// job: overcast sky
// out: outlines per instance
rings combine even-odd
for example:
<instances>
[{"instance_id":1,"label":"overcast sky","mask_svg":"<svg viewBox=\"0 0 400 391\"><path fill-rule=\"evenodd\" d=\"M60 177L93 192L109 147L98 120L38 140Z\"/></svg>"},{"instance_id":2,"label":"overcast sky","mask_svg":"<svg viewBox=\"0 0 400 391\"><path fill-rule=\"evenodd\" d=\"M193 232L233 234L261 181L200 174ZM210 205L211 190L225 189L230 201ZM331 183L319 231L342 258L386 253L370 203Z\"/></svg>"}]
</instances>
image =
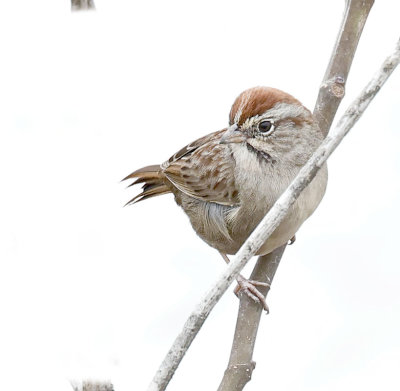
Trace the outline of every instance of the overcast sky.
<instances>
[{"instance_id":1,"label":"overcast sky","mask_svg":"<svg viewBox=\"0 0 400 391\"><path fill-rule=\"evenodd\" d=\"M197 237L183 212L175 204L170 194L126 208L121 206L135 194L135 189L126 190L120 179L141 166L160 163L190 141L226 126L231 103L242 90L257 85L273 86L289 92L312 110L341 18L344 1L172 1L96 0L97 11L71 14L68 0L21 1L0 4L0 165L1 169L0 238L0 388L6 390L70 391L69 379L95 378L112 380L117 391L144 390L191 310L225 267L220 255ZM246 390L397 390L400 386L400 259L399 255L400 187L400 70L396 71L329 162L329 187L321 206L297 234L297 243L287 249L268 298L271 314L262 318L254 359L258 363ZM213 311L170 384L171 391L216 389L228 361L238 304L231 287ZM340 115L395 46L399 33L400 3L396 0L377 0L366 26L353 65Z\"/></svg>"}]
</instances>

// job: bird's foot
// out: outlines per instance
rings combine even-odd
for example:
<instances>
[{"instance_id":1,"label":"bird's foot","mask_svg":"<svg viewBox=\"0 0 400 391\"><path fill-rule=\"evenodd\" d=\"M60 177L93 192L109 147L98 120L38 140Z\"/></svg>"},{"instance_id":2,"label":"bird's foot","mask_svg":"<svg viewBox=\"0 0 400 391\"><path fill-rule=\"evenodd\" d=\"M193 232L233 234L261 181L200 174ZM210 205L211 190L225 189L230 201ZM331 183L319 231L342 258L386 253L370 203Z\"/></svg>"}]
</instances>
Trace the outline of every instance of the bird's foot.
<instances>
[{"instance_id":1,"label":"bird's foot","mask_svg":"<svg viewBox=\"0 0 400 391\"><path fill-rule=\"evenodd\" d=\"M266 312L269 313L269 308L266 302L265 296L257 289L257 286L270 287L269 283L260 282L260 281L249 280L245 278L241 274L237 278L238 285L233 292L238 296L239 292L242 291L249 297L257 303L261 304Z\"/></svg>"},{"instance_id":2,"label":"bird's foot","mask_svg":"<svg viewBox=\"0 0 400 391\"><path fill-rule=\"evenodd\" d=\"M247 279L240 274L236 279L239 285L235 288L234 292L238 297L239 292L242 291L249 297L257 303L261 304L266 312L269 313L269 308L266 302L265 296L255 287L261 286L270 288L270 284L258 281L250 280ZM229 258L225 253L219 252L227 264L231 263L230 262Z\"/></svg>"}]
</instances>

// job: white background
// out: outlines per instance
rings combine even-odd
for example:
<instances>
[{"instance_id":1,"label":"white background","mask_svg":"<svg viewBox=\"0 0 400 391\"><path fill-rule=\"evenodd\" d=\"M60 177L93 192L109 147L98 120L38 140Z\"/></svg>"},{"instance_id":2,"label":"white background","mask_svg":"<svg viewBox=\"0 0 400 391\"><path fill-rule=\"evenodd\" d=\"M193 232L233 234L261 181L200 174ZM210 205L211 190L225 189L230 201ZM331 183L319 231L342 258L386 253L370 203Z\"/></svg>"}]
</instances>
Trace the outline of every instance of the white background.
<instances>
[{"instance_id":1,"label":"white background","mask_svg":"<svg viewBox=\"0 0 400 391\"><path fill-rule=\"evenodd\" d=\"M189 141L226 126L231 103L242 90L257 85L271 85L291 93L312 110L341 18L344 1L168 1L96 0L97 11L71 14L69 1L40 1L22 0L0 4L1 61L0 66L0 171L1 175L0 232L0 374L1 390L70 390L69 379L111 379L117 391L144 390L193 307L226 266L218 254L194 234L185 215L168 195L126 208L121 206L136 193L118 180L141 166L162 162ZM287 249L268 298L271 314L262 318L254 359L258 365L246 390L398 390L400 386L400 267L399 258L400 136L399 119L400 73L398 69L330 161L330 178L326 197L314 216L299 231L295 245ZM170 384L169 390L216 390L227 363L238 303L230 288L206 323ZM364 31L353 66L341 112L356 95L394 47L399 34L400 3L396 0L376 1Z\"/></svg>"}]
</instances>

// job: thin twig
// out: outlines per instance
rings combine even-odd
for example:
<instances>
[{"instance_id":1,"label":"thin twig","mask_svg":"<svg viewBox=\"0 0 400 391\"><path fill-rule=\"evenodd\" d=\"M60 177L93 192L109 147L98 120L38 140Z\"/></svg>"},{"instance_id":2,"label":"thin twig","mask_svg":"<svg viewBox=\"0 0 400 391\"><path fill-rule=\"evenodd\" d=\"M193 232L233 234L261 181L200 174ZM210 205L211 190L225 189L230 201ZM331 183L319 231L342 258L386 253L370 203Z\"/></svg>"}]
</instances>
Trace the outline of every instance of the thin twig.
<instances>
[{"instance_id":1,"label":"thin twig","mask_svg":"<svg viewBox=\"0 0 400 391\"><path fill-rule=\"evenodd\" d=\"M94 0L71 0L71 9L72 11L91 10L95 10L95 7Z\"/></svg>"},{"instance_id":2,"label":"thin twig","mask_svg":"<svg viewBox=\"0 0 400 391\"><path fill-rule=\"evenodd\" d=\"M350 106L343 116L334 130L322 143L296 177L245 242L218 280L206 294L186 322L183 329L176 339L149 386L148 391L160 391L165 389L188 348L200 329L210 312L221 297L246 264L282 221L302 191L312 180L331 154L356 122L400 61L400 44L398 44L394 53L386 60L378 73Z\"/></svg>"},{"instance_id":3,"label":"thin twig","mask_svg":"<svg viewBox=\"0 0 400 391\"><path fill-rule=\"evenodd\" d=\"M346 82L354 55L362 32L374 0L362 1L364 0L346 0L342 21L326 72L321 85L314 111L314 117L326 136L328 133L339 105L344 96ZM242 390L250 379L254 365L252 358L256 335L261 318L258 314L259 310L256 306L247 306L247 298L243 296L240 302L235 333L228 365L218 391ZM282 250L277 263L274 255L267 256L264 262L259 258L256 268L261 277L267 276L271 261L277 267L283 254ZM247 324L241 320L245 317L254 321ZM235 368L245 368L245 370L235 370ZM235 352L239 348L242 352ZM261 278L262 283L267 281Z\"/></svg>"},{"instance_id":4,"label":"thin twig","mask_svg":"<svg viewBox=\"0 0 400 391\"><path fill-rule=\"evenodd\" d=\"M72 381L71 384L73 391L114 391L114 387L109 381L103 382L86 380L81 382L76 382Z\"/></svg>"}]
</instances>

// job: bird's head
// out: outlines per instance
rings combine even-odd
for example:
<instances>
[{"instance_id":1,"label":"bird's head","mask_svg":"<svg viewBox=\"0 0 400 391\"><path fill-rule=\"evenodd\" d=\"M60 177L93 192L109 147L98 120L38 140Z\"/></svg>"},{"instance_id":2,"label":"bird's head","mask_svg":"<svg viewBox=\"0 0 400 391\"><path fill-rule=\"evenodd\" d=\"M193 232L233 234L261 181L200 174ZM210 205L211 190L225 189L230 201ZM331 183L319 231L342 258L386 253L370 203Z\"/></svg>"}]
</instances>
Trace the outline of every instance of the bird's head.
<instances>
[{"instance_id":1,"label":"bird's head","mask_svg":"<svg viewBox=\"0 0 400 391\"><path fill-rule=\"evenodd\" d=\"M287 152L291 150L298 156L302 144L311 142L316 144L320 142L322 137L310 111L291 95L277 89L268 87L254 87L243 92L238 96L232 106L229 117L229 126L227 131L221 136L220 144L241 143L258 151L279 158L280 152Z\"/></svg>"}]
</instances>

